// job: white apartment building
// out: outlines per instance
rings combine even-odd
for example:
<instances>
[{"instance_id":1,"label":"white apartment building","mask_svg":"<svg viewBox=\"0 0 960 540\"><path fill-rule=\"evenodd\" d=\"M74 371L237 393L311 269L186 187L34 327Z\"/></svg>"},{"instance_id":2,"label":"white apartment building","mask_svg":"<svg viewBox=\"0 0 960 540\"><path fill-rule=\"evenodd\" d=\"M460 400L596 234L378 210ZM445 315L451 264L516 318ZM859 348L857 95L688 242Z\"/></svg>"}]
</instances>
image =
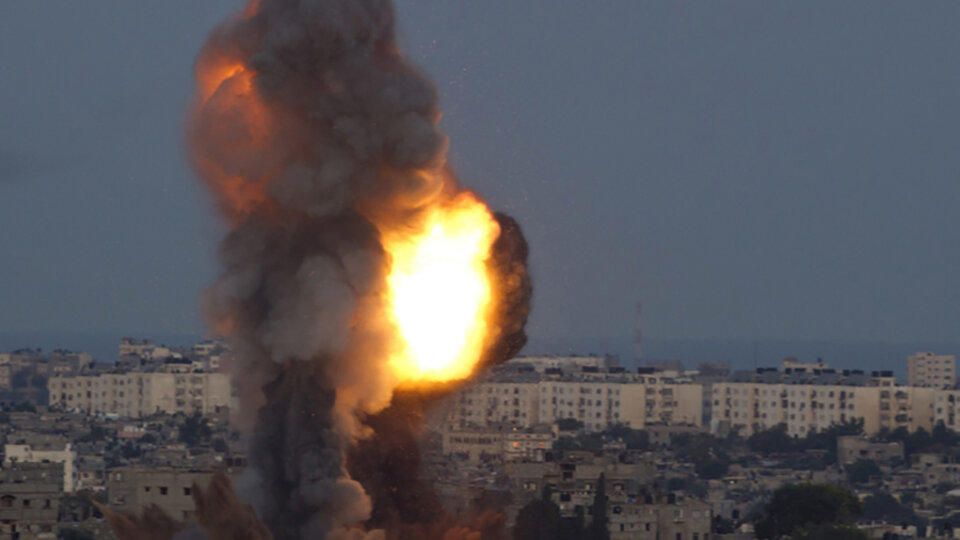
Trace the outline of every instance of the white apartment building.
<instances>
[{"instance_id":1,"label":"white apartment building","mask_svg":"<svg viewBox=\"0 0 960 540\"><path fill-rule=\"evenodd\" d=\"M231 407L232 391L229 375L218 373L189 373L132 372L70 377L51 377L48 382L50 405L73 410L81 410L89 414L114 414L124 417L137 418L160 412L172 414L177 412L210 414L223 407Z\"/></svg>"},{"instance_id":2,"label":"white apartment building","mask_svg":"<svg viewBox=\"0 0 960 540\"><path fill-rule=\"evenodd\" d=\"M908 386L916 386L940 388L954 387L956 379L956 360L954 355L938 355L931 352L919 352L907 358Z\"/></svg>"},{"instance_id":3,"label":"white apartment building","mask_svg":"<svg viewBox=\"0 0 960 540\"><path fill-rule=\"evenodd\" d=\"M865 433L872 434L884 429L892 430L902 426L912 431L920 427L930 431L935 424L934 389L896 386L892 377L877 377L862 385L815 382L724 382L713 384L712 416L710 428L715 434L737 428L743 436L781 424L786 424L788 434L802 438L812 431L822 431L835 424L862 418Z\"/></svg>"},{"instance_id":4,"label":"white apartment building","mask_svg":"<svg viewBox=\"0 0 960 540\"><path fill-rule=\"evenodd\" d=\"M505 424L521 427L530 427L540 424L551 424L559 420L571 418L582 422L586 430L597 431L614 424L624 424L636 429L650 423L661 423L702 425L702 386L695 384L677 383L670 379L655 375L643 376L624 373L614 377L600 371L572 376L544 377L530 373L528 377L517 376L509 380L483 382L465 389L453 397L448 422L457 425L489 426L495 424Z\"/></svg>"}]
</instances>

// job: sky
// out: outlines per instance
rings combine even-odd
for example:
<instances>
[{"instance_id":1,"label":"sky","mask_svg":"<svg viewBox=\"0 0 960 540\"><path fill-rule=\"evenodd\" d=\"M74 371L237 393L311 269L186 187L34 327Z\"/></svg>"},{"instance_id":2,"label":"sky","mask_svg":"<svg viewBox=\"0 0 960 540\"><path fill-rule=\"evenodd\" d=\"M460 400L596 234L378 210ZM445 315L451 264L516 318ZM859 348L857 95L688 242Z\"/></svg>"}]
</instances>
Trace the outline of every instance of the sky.
<instances>
[{"instance_id":1,"label":"sky","mask_svg":"<svg viewBox=\"0 0 960 540\"><path fill-rule=\"evenodd\" d=\"M954 341L960 328L960 130L959 3L946 2L682 2L542 0L397 0L402 48L436 80L444 111L443 127L451 138L451 162L465 184L520 220L529 241L536 298L528 330L534 338L630 337L637 300L644 302L644 333L650 337ZM188 168L182 132L192 89L192 62L209 30L243 4L226 0L142 2L91 0L80 3L4 2L0 13L0 332L201 333L204 329L197 296L217 275L216 244L222 232L209 197Z\"/></svg>"}]
</instances>

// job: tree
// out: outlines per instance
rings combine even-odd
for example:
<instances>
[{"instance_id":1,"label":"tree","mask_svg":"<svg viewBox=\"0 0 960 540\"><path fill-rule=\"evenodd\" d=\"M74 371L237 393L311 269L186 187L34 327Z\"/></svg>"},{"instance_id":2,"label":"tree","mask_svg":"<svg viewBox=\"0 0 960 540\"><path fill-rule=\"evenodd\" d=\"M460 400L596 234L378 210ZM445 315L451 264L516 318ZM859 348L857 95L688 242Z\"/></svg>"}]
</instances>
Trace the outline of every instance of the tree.
<instances>
[{"instance_id":1,"label":"tree","mask_svg":"<svg viewBox=\"0 0 960 540\"><path fill-rule=\"evenodd\" d=\"M140 443L145 444L156 444L157 440L155 435L151 433L148 433L139 438Z\"/></svg>"},{"instance_id":2,"label":"tree","mask_svg":"<svg viewBox=\"0 0 960 540\"><path fill-rule=\"evenodd\" d=\"M722 477L728 470L730 463L730 459L722 449L719 440L707 434L692 434L678 437L675 439L677 454L681 459L693 463L695 471L699 477L706 479L714 479Z\"/></svg>"},{"instance_id":3,"label":"tree","mask_svg":"<svg viewBox=\"0 0 960 540\"><path fill-rule=\"evenodd\" d=\"M751 451L766 454L788 452L795 448L794 440L791 436L787 434L787 424L781 423L769 429L757 432L750 436L747 440L747 445Z\"/></svg>"},{"instance_id":4,"label":"tree","mask_svg":"<svg viewBox=\"0 0 960 540\"><path fill-rule=\"evenodd\" d=\"M711 458L704 461L698 462L693 465L696 473L700 478L708 480L713 479L718 479L724 476L728 471L730 463L728 459L719 459Z\"/></svg>"},{"instance_id":5,"label":"tree","mask_svg":"<svg viewBox=\"0 0 960 540\"><path fill-rule=\"evenodd\" d=\"M219 453L224 453L228 452L229 448L226 442L221 438L216 438L211 443L213 450Z\"/></svg>"},{"instance_id":6,"label":"tree","mask_svg":"<svg viewBox=\"0 0 960 540\"><path fill-rule=\"evenodd\" d=\"M608 520L607 511L607 497L605 489L605 476L602 472L597 483L593 503L591 507L592 520L586 537L590 540L609 540Z\"/></svg>"},{"instance_id":7,"label":"tree","mask_svg":"<svg viewBox=\"0 0 960 540\"><path fill-rule=\"evenodd\" d=\"M560 431L578 431L584 427L584 423L574 418L562 418L557 421L557 426Z\"/></svg>"},{"instance_id":8,"label":"tree","mask_svg":"<svg viewBox=\"0 0 960 540\"><path fill-rule=\"evenodd\" d=\"M786 536L801 535L818 527L851 525L862 510L858 499L846 490L826 484L798 484L780 487L764 507L755 524L756 537L760 539L776 539Z\"/></svg>"},{"instance_id":9,"label":"tree","mask_svg":"<svg viewBox=\"0 0 960 540\"><path fill-rule=\"evenodd\" d=\"M185 418L183 423L180 427L179 431L180 441L188 445L193 445L210 437L211 430L205 418L198 412Z\"/></svg>"},{"instance_id":10,"label":"tree","mask_svg":"<svg viewBox=\"0 0 960 540\"><path fill-rule=\"evenodd\" d=\"M736 528L734 522L719 515L714 515L712 522L712 529L715 534L730 534L734 533Z\"/></svg>"},{"instance_id":11,"label":"tree","mask_svg":"<svg viewBox=\"0 0 960 540\"><path fill-rule=\"evenodd\" d=\"M127 460L136 458L140 457L142 453L139 447L133 444L128 440L120 449L121 456Z\"/></svg>"},{"instance_id":12,"label":"tree","mask_svg":"<svg viewBox=\"0 0 960 540\"><path fill-rule=\"evenodd\" d=\"M603 436L613 439L618 439L622 441L629 450L647 450L649 447L649 434L645 431L633 429L623 424L617 424L610 427L603 432Z\"/></svg>"},{"instance_id":13,"label":"tree","mask_svg":"<svg viewBox=\"0 0 960 540\"><path fill-rule=\"evenodd\" d=\"M861 484L869 482L871 478L882 474L881 470L873 460L858 459L857 461L845 467L848 479L852 483L857 484Z\"/></svg>"},{"instance_id":14,"label":"tree","mask_svg":"<svg viewBox=\"0 0 960 540\"><path fill-rule=\"evenodd\" d=\"M903 504L890 494L881 492L877 492L867 497L862 504L862 514L864 518L875 521L881 521L892 524L906 524L921 525L925 522L916 516L913 510Z\"/></svg>"},{"instance_id":15,"label":"tree","mask_svg":"<svg viewBox=\"0 0 960 540\"><path fill-rule=\"evenodd\" d=\"M559 507L551 499L551 492L549 487L545 487L540 498L532 501L526 505L518 512L512 534L513 540L556 540L560 530L561 519Z\"/></svg>"}]
</instances>

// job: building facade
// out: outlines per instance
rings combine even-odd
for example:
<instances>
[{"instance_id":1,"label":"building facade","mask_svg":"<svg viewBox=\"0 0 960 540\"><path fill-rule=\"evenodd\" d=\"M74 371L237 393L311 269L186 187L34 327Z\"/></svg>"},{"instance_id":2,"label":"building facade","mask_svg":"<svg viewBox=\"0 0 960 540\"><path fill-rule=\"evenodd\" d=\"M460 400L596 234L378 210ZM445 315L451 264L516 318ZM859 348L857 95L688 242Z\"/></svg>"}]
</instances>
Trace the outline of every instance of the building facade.
<instances>
[{"instance_id":1,"label":"building facade","mask_svg":"<svg viewBox=\"0 0 960 540\"><path fill-rule=\"evenodd\" d=\"M131 372L69 377L51 377L48 382L50 405L72 410L80 410L89 414L114 414L124 417L137 418L161 412L171 414L181 412L187 414L195 413L212 414L231 405L232 389L229 375L220 373L187 373Z\"/></svg>"},{"instance_id":2,"label":"building facade","mask_svg":"<svg viewBox=\"0 0 960 540\"><path fill-rule=\"evenodd\" d=\"M639 430L649 423L702 425L702 388L699 384L683 383L655 374L645 375L591 371L568 375L561 373L527 373L513 374L473 385L454 396L450 408L449 422L456 425L492 426L501 424L527 428L543 424L552 424L563 419L572 419L582 422L587 431L597 431L619 423Z\"/></svg>"},{"instance_id":3,"label":"building facade","mask_svg":"<svg viewBox=\"0 0 960 540\"><path fill-rule=\"evenodd\" d=\"M786 425L788 435L803 437L814 431L822 431L834 424L862 420L865 434L873 434L883 430L894 430L900 427L913 431L921 427L930 432L935 424L935 389L897 386L892 377L878 376L866 379L831 377L821 380L812 379L802 380L784 378L778 381L762 381L726 382L713 384L713 399L710 429L715 433L724 433L736 428L744 436L782 424Z\"/></svg>"},{"instance_id":4,"label":"building facade","mask_svg":"<svg viewBox=\"0 0 960 540\"><path fill-rule=\"evenodd\" d=\"M940 388L952 388L956 381L956 360L954 355L939 355L929 352L919 352L907 358L908 386L916 386Z\"/></svg>"}]
</instances>

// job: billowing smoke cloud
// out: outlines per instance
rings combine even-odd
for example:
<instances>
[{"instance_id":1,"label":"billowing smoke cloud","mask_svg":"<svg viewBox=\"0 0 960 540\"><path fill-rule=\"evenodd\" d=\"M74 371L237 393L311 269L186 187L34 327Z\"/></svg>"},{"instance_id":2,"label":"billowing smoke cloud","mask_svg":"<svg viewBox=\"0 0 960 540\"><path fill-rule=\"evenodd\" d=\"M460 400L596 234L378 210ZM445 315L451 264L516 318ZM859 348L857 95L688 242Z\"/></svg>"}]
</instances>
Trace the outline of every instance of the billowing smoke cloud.
<instances>
[{"instance_id":1,"label":"billowing smoke cloud","mask_svg":"<svg viewBox=\"0 0 960 540\"><path fill-rule=\"evenodd\" d=\"M393 8L389 0L259 0L214 32L197 61L198 97L189 132L196 168L211 188L232 228L220 247L224 273L206 297L207 315L217 329L235 339L239 365L235 369L242 400L242 414L252 430L249 468L240 492L253 503L261 520L278 540L356 537L361 524L386 527L413 519L390 517L393 510L379 492L372 500L360 479L373 491L382 488L358 451L349 471L344 456L355 444L377 439L378 415L390 402L398 382L386 366L393 329L386 322L385 288L390 262L381 241L382 231L414 228L423 212L461 191L445 162L447 139L436 127L440 116L435 87L399 54L395 41ZM502 362L523 347L531 289L526 270L527 245L514 219L497 214L500 232L487 266L494 277L491 322L483 364ZM416 422L390 426L383 449L402 448L417 431ZM366 463L414 490L416 479L390 474L388 460L374 454ZM419 490L431 507L436 505L427 490Z\"/></svg>"}]
</instances>

